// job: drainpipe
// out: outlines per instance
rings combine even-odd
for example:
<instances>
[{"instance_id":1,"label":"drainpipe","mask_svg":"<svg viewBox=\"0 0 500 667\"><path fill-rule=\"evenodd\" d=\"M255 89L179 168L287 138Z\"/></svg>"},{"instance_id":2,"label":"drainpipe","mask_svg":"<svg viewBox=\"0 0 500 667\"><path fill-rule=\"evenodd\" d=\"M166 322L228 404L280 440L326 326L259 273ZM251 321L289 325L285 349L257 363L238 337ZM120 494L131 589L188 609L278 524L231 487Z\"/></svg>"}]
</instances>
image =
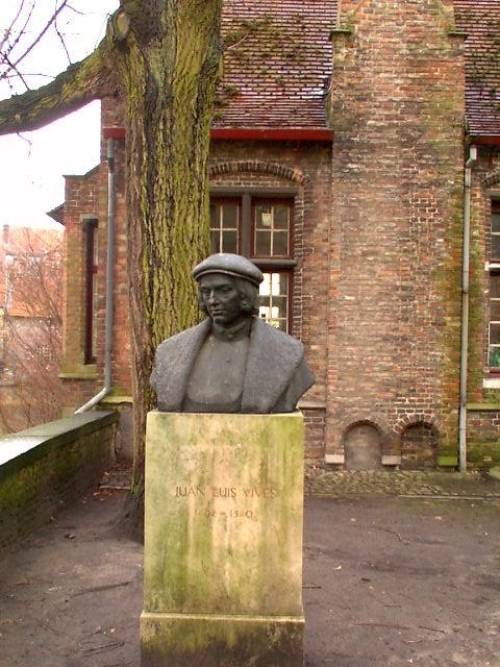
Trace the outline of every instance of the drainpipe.
<instances>
[{"instance_id":1,"label":"drainpipe","mask_svg":"<svg viewBox=\"0 0 500 667\"><path fill-rule=\"evenodd\" d=\"M462 294L461 348L460 353L460 395L459 418L459 468L461 472L466 472L467 466L467 443L466 438L467 416L467 385L468 363L468 340L469 318L469 291L470 277L469 273L470 255L470 233L472 168L477 160L477 147L473 144L470 148L469 157L465 163L464 182L464 212L463 247Z\"/></svg>"},{"instance_id":2,"label":"drainpipe","mask_svg":"<svg viewBox=\"0 0 500 667\"><path fill-rule=\"evenodd\" d=\"M114 152L114 139L108 138L107 143L108 188L107 193L107 239L106 262L105 331L104 370L104 386L99 392L82 406L76 410L74 414L80 414L89 410L99 403L104 397L110 393L112 386L112 340L113 318L113 296L114 240L115 210L115 185Z\"/></svg>"}]
</instances>

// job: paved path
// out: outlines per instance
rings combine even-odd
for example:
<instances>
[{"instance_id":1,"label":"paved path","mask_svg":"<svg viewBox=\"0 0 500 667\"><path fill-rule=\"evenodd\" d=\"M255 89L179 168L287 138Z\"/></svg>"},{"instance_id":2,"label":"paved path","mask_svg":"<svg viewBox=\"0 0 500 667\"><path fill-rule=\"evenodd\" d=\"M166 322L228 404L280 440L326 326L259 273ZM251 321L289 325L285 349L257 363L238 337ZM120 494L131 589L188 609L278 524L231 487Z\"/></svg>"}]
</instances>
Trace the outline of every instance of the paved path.
<instances>
[{"instance_id":1,"label":"paved path","mask_svg":"<svg viewBox=\"0 0 500 667\"><path fill-rule=\"evenodd\" d=\"M388 471L374 472L356 471L326 472L318 471L306 477L306 490L309 495L326 495L339 497L368 495L403 496L418 496L471 497L500 498L500 484L485 474L474 472L463 474L452 472Z\"/></svg>"}]
</instances>

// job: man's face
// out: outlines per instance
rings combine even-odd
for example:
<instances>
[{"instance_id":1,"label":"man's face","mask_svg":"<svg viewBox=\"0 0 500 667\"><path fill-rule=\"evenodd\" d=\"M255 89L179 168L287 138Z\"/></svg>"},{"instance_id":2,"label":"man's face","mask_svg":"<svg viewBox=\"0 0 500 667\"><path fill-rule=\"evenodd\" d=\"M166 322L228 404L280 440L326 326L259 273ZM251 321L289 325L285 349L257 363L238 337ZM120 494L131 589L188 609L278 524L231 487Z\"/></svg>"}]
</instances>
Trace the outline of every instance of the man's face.
<instances>
[{"instance_id":1,"label":"man's face","mask_svg":"<svg viewBox=\"0 0 500 667\"><path fill-rule=\"evenodd\" d=\"M202 277L199 282L199 289L201 300L213 322L222 326L227 327L236 322L243 315L241 309L241 298L236 286L235 281L229 276L214 273Z\"/></svg>"}]
</instances>

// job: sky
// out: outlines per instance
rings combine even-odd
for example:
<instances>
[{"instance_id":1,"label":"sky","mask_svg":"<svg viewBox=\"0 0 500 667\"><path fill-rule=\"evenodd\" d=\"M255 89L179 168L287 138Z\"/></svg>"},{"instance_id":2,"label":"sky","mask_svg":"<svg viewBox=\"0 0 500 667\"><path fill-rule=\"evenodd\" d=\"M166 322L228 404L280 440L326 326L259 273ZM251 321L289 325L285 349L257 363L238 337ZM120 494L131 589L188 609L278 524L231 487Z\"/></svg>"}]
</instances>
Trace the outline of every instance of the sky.
<instances>
[{"instance_id":1,"label":"sky","mask_svg":"<svg viewBox=\"0 0 500 667\"><path fill-rule=\"evenodd\" d=\"M36 131L15 135L0 136L0 226L61 227L44 214L64 201L64 174L84 174L99 162L99 125L100 103L94 102L82 109ZM119 0L71 0L71 6L77 11L65 10L59 15L58 28L63 35L72 63L80 60L91 52L103 36L108 14L117 8ZM50 29L22 64L22 71L30 88L36 88L50 81L52 77L68 67L68 58L54 29ZM24 37L26 46L40 32L55 4L46 0L25 0L26 12L33 5L34 9ZM10 24L22 0L2 0L0 11L0 37ZM0 81L0 99L10 97L13 90L20 94L26 89L21 81L9 79L8 83Z\"/></svg>"}]
</instances>

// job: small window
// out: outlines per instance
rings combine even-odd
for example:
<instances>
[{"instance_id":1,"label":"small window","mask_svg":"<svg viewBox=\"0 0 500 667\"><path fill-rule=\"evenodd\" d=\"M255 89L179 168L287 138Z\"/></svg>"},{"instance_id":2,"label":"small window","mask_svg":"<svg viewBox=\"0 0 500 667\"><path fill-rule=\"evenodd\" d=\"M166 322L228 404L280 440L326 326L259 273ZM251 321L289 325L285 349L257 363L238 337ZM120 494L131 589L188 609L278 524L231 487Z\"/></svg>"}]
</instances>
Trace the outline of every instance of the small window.
<instances>
[{"instance_id":1,"label":"small window","mask_svg":"<svg viewBox=\"0 0 500 667\"><path fill-rule=\"evenodd\" d=\"M85 222L85 262L86 266L85 277L85 316L86 322L85 333L84 364L92 364L96 362L96 354L97 332L96 320L97 312L97 281L98 259L98 229L97 220L89 220Z\"/></svg>"}]
</instances>

